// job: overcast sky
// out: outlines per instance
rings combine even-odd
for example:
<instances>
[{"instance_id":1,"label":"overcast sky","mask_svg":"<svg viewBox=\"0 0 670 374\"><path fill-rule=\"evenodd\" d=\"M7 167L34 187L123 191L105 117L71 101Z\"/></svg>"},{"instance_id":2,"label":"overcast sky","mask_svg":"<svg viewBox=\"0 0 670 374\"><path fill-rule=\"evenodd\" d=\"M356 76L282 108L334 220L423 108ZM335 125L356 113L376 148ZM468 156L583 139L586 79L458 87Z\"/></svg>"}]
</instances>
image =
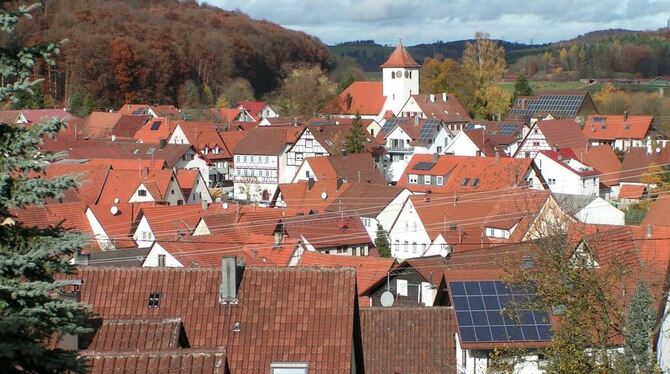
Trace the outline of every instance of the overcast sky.
<instances>
[{"instance_id":1,"label":"overcast sky","mask_svg":"<svg viewBox=\"0 0 670 374\"><path fill-rule=\"evenodd\" d=\"M395 44L400 36L407 45L440 40L446 41L471 38L477 30L487 32L494 38L527 43L532 40L537 43L565 40L590 31L613 28L641 30L664 27L670 15L670 0L532 0L526 1L510 0L258 0L205 0L210 4L229 10L238 9L254 18L266 19L292 29L304 31L318 37L325 43L332 44L344 41L372 39L380 43Z\"/></svg>"}]
</instances>

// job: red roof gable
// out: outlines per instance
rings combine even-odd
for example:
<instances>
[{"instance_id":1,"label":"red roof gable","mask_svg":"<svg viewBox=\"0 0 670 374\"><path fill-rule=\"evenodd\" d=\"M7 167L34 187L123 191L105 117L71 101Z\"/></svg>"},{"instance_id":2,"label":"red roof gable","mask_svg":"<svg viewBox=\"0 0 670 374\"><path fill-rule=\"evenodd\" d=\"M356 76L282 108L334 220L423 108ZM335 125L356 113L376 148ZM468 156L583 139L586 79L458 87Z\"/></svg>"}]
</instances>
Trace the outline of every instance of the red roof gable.
<instances>
[{"instance_id":1,"label":"red roof gable","mask_svg":"<svg viewBox=\"0 0 670 374\"><path fill-rule=\"evenodd\" d=\"M583 129L584 136L590 139L597 140L634 139L644 139L650 128L653 120L653 116L634 116L612 115L590 115L587 119Z\"/></svg>"},{"instance_id":2,"label":"red roof gable","mask_svg":"<svg viewBox=\"0 0 670 374\"><path fill-rule=\"evenodd\" d=\"M334 102L323 110L327 113L353 115L357 114L364 115L378 115L387 99L383 95L383 86L382 82L359 82L353 83L338 95Z\"/></svg>"}]
</instances>

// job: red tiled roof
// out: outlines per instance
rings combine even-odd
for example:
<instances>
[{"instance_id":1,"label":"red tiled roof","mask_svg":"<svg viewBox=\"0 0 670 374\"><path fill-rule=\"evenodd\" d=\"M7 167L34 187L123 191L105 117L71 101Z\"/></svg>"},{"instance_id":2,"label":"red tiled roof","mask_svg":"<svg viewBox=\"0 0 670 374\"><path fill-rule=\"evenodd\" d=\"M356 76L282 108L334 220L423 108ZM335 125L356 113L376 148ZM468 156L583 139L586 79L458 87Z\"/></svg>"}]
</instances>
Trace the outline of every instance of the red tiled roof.
<instances>
[{"instance_id":1,"label":"red tiled roof","mask_svg":"<svg viewBox=\"0 0 670 374\"><path fill-rule=\"evenodd\" d=\"M436 163L429 170L415 169L418 163L434 163L434 156L430 154L415 154L410 160L403 174L396 185L417 192L425 192L429 190L435 193L450 193L454 192L463 193L478 191L488 191L516 187L524 187L526 182L524 178L531 167L532 160L500 157L474 157L447 155L439 156ZM444 182L442 186L432 185L423 185L422 175L444 176ZM408 178L409 174L415 174L419 176L418 184L410 184Z\"/></svg>"},{"instance_id":2,"label":"red tiled roof","mask_svg":"<svg viewBox=\"0 0 670 374\"><path fill-rule=\"evenodd\" d=\"M240 141L248 134L246 131L227 131L219 133L223 142L227 152L231 158L234 150L237 146Z\"/></svg>"},{"instance_id":3,"label":"red tiled roof","mask_svg":"<svg viewBox=\"0 0 670 374\"><path fill-rule=\"evenodd\" d=\"M357 287L360 294L381 278L386 275L395 263L395 259L365 256L340 256L308 251L305 251L301 257L298 265L302 266L333 267L348 267L356 269Z\"/></svg>"},{"instance_id":4,"label":"red tiled roof","mask_svg":"<svg viewBox=\"0 0 670 374\"><path fill-rule=\"evenodd\" d=\"M371 240L359 217L347 216L342 217L338 214L334 213L332 214L312 215L308 217L300 216L283 220L285 230L288 232L289 237L298 238L302 237L317 250L331 248L345 245L367 245L372 246Z\"/></svg>"},{"instance_id":5,"label":"red tiled roof","mask_svg":"<svg viewBox=\"0 0 670 374\"><path fill-rule=\"evenodd\" d=\"M550 120L538 121L535 126L537 126L541 131L550 147L556 147L560 149L569 148L577 149L586 147L587 139L583 134L578 123L573 119L561 119L559 120ZM528 133L531 134L532 130Z\"/></svg>"},{"instance_id":6,"label":"red tiled roof","mask_svg":"<svg viewBox=\"0 0 670 374\"><path fill-rule=\"evenodd\" d=\"M175 122L175 130L177 126L179 126L190 144L194 145L197 149L212 148L216 146L223 147L224 145L217 129L212 122L185 121L183 122Z\"/></svg>"},{"instance_id":7,"label":"red tiled roof","mask_svg":"<svg viewBox=\"0 0 670 374\"><path fill-rule=\"evenodd\" d=\"M111 167L107 165L88 165L60 163L56 163L48 166L45 173L47 178L51 178L64 175L73 174L79 175L79 185L76 189L66 191L62 200L64 202L80 201L89 204L93 204L97 202L106 182Z\"/></svg>"},{"instance_id":8,"label":"red tiled roof","mask_svg":"<svg viewBox=\"0 0 670 374\"><path fill-rule=\"evenodd\" d=\"M292 214L308 214L311 212L322 212L329 206L337 201L337 197L353 185L349 183L344 183L338 189L336 180L328 179L330 180L316 181L310 190L308 181L300 181L295 183L279 184L277 194L281 194L281 199L285 204L288 212Z\"/></svg>"},{"instance_id":9,"label":"red tiled roof","mask_svg":"<svg viewBox=\"0 0 670 374\"><path fill-rule=\"evenodd\" d=\"M295 143L296 139L302 131L302 127L296 126L288 126L286 127L256 127L251 129L246 132L246 136L239 140L233 151L233 154L258 155L278 155L283 152L287 145Z\"/></svg>"},{"instance_id":10,"label":"red tiled roof","mask_svg":"<svg viewBox=\"0 0 670 374\"><path fill-rule=\"evenodd\" d=\"M108 138L112 135L112 131L122 115L121 113L99 112L92 112L86 119L84 125L86 135L92 138Z\"/></svg>"},{"instance_id":11,"label":"red tiled roof","mask_svg":"<svg viewBox=\"0 0 670 374\"><path fill-rule=\"evenodd\" d=\"M361 183L349 183L347 188L338 195L339 199L331 200L330 204L325 209L325 211L336 212L341 210L356 215L363 217L375 217L393 201L404 189L396 186L391 186L386 184L372 185Z\"/></svg>"},{"instance_id":12,"label":"red tiled roof","mask_svg":"<svg viewBox=\"0 0 670 374\"><path fill-rule=\"evenodd\" d=\"M113 204L112 203L91 205L89 207L104 231L111 240L116 249L125 248L134 248L136 245L132 238L133 229L142 207L149 203L137 204L123 203ZM114 205L117 209L117 214L112 214L111 209Z\"/></svg>"},{"instance_id":13,"label":"red tiled roof","mask_svg":"<svg viewBox=\"0 0 670 374\"><path fill-rule=\"evenodd\" d=\"M25 118L29 124L37 123L47 118L57 118L65 122L73 118L78 118L62 109L23 109L19 111Z\"/></svg>"},{"instance_id":14,"label":"red tiled roof","mask_svg":"<svg viewBox=\"0 0 670 374\"><path fill-rule=\"evenodd\" d=\"M193 374L229 374L225 349L204 350L200 349L180 349L178 350L146 351L136 352L108 352L86 351L80 353L90 362L89 373L94 374L107 374L111 372L140 373L169 372L175 371Z\"/></svg>"},{"instance_id":15,"label":"red tiled roof","mask_svg":"<svg viewBox=\"0 0 670 374\"><path fill-rule=\"evenodd\" d=\"M589 139L598 140L633 139L645 139L653 120L653 116L633 116L613 115L589 115L583 129L583 135Z\"/></svg>"},{"instance_id":16,"label":"red tiled roof","mask_svg":"<svg viewBox=\"0 0 670 374\"><path fill-rule=\"evenodd\" d=\"M346 142L352 128L351 121L346 119L338 124L316 125L308 125L307 129L314 137L317 142L323 146L330 155L334 155L341 154L342 150L346 148ZM376 147L380 146L376 139L365 132L364 137L364 144L367 151L372 152ZM372 120L361 120L363 128L368 124L372 122Z\"/></svg>"},{"instance_id":17,"label":"red tiled roof","mask_svg":"<svg viewBox=\"0 0 670 374\"><path fill-rule=\"evenodd\" d=\"M453 307L429 307L395 308L373 307L360 310L363 353L366 373L376 374L399 373L444 373L456 370L455 325Z\"/></svg>"},{"instance_id":18,"label":"red tiled roof","mask_svg":"<svg viewBox=\"0 0 670 374\"><path fill-rule=\"evenodd\" d=\"M641 224L642 227L647 227L648 225L657 226L666 226L670 227L670 214L668 214L670 211L670 196L664 195L660 195L650 206L646 215Z\"/></svg>"},{"instance_id":19,"label":"red tiled roof","mask_svg":"<svg viewBox=\"0 0 670 374\"><path fill-rule=\"evenodd\" d=\"M200 171L197 169L178 169L176 175L177 180L182 190L184 191L185 198L187 198L200 174Z\"/></svg>"},{"instance_id":20,"label":"red tiled roof","mask_svg":"<svg viewBox=\"0 0 670 374\"><path fill-rule=\"evenodd\" d=\"M180 348L179 340L182 325L180 318L172 318L168 319L130 320L103 320L101 326L96 330L91 342L85 349L97 351L149 351L175 349Z\"/></svg>"},{"instance_id":21,"label":"red tiled roof","mask_svg":"<svg viewBox=\"0 0 670 374\"><path fill-rule=\"evenodd\" d=\"M425 115L429 118L436 118L446 123L460 123L470 121L472 120L467 111L456 97L452 94L447 94L447 101L443 100L443 94L434 94L434 101L430 101L431 95L429 94L420 94L418 95L412 95L412 97Z\"/></svg>"},{"instance_id":22,"label":"red tiled roof","mask_svg":"<svg viewBox=\"0 0 670 374\"><path fill-rule=\"evenodd\" d=\"M243 108L257 121L261 120L260 116L262 109L266 106L266 102L262 101L246 101L239 103L238 107Z\"/></svg>"},{"instance_id":23,"label":"red tiled roof","mask_svg":"<svg viewBox=\"0 0 670 374\"><path fill-rule=\"evenodd\" d=\"M619 199L641 199L644 195L646 189L645 185L637 185L625 184L621 186L618 196Z\"/></svg>"},{"instance_id":24,"label":"red tiled roof","mask_svg":"<svg viewBox=\"0 0 670 374\"><path fill-rule=\"evenodd\" d=\"M383 184L387 183L382 173L378 168L371 154L366 153L348 154L345 156L340 155L313 157L306 158L304 162L308 162L317 180L333 180L339 177L350 183L362 183Z\"/></svg>"},{"instance_id":25,"label":"red tiled roof","mask_svg":"<svg viewBox=\"0 0 670 374\"><path fill-rule=\"evenodd\" d=\"M122 170L137 171L139 172L145 170L163 170L166 166L165 160L161 159L116 159L94 158L86 161L85 165L105 165L109 166L114 170Z\"/></svg>"},{"instance_id":26,"label":"red tiled roof","mask_svg":"<svg viewBox=\"0 0 670 374\"><path fill-rule=\"evenodd\" d=\"M209 204L207 209L203 209L202 205L198 204L191 205L171 206L162 206L142 207L140 217L145 217L157 241L168 240L180 240L184 237L190 236L201 218L205 216L219 214L225 212L221 204Z\"/></svg>"},{"instance_id":27,"label":"red tiled roof","mask_svg":"<svg viewBox=\"0 0 670 374\"><path fill-rule=\"evenodd\" d=\"M216 268L105 268L86 267L80 268L78 274L68 277L81 279L80 302L92 305L92 312L104 319L152 319L180 317L190 346L195 349L225 347L232 373L256 373L268 371L272 362L308 362L310 373L321 374L351 371L354 335L354 318L356 278L353 269L248 267L244 270L238 293L238 303L234 305L219 304L219 287L221 283L221 270ZM148 299L151 292L160 292L159 306L148 307Z\"/></svg>"},{"instance_id":28,"label":"red tiled roof","mask_svg":"<svg viewBox=\"0 0 670 374\"><path fill-rule=\"evenodd\" d=\"M403 45L399 43L389 57L385 63L381 65L381 68L417 68L421 66L415 61L411 55Z\"/></svg>"},{"instance_id":29,"label":"red tiled roof","mask_svg":"<svg viewBox=\"0 0 670 374\"><path fill-rule=\"evenodd\" d=\"M241 109L237 108L217 108L219 109L215 109L215 110L224 122L229 123L235 121L238 117L241 112Z\"/></svg>"},{"instance_id":30,"label":"red tiled roof","mask_svg":"<svg viewBox=\"0 0 670 374\"><path fill-rule=\"evenodd\" d=\"M106 204L112 204L117 197L121 202L128 202L142 183L157 202L163 201L168 192L167 190L174 174L170 168L165 170L111 170L108 176L97 203Z\"/></svg>"},{"instance_id":31,"label":"red tiled roof","mask_svg":"<svg viewBox=\"0 0 670 374\"><path fill-rule=\"evenodd\" d=\"M583 170L575 168L569 165L568 161L573 160L577 160L577 157L571 149L560 149L557 151L550 150L540 151L541 153L558 164L569 170L573 173L581 177L596 176L601 173L597 170L592 168L589 170Z\"/></svg>"},{"instance_id":32,"label":"red tiled roof","mask_svg":"<svg viewBox=\"0 0 670 374\"><path fill-rule=\"evenodd\" d=\"M137 140L140 140L144 143L156 144L160 143L160 140L167 140L176 127L176 123L165 118L155 118L146 122L135 134L133 138Z\"/></svg>"},{"instance_id":33,"label":"red tiled roof","mask_svg":"<svg viewBox=\"0 0 670 374\"><path fill-rule=\"evenodd\" d=\"M353 115L357 114L364 115L378 115L387 99L383 95L383 87L382 82L367 82L359 81L353 83L338 95L334 101L323 110L327 113Z\"/></svg>"},{"instance_id":34,"label":"red tiled roof","mask_svg":"<svg viewBox=\"0 0 670 374\"><path fill-rule=\"evenodd\" d=\"M593 167L602 173L600 179L600 183L606 186L613 186L618 184L622 168L622 164L610 146L606 145L599 146L591 146L584 148L573 149L573 151L579 161L585 164Z\"/></svg>"},{"instance_id":35,"label":"red tiled roof","mask_svg":"<svg viewBox=\"0 0 670 374\"><path fill-rule=\"evenodd\" d=\"M11 209L10 213L20 222L25 226L43 228L60 226L66 229L74 229L90 235L92 234L92 230L87 219L85 214L87 207L85 203L79 202L69 202L71 203L49 204L42 206L29 206L19 209Z\"/></svg>"}]
</instances>

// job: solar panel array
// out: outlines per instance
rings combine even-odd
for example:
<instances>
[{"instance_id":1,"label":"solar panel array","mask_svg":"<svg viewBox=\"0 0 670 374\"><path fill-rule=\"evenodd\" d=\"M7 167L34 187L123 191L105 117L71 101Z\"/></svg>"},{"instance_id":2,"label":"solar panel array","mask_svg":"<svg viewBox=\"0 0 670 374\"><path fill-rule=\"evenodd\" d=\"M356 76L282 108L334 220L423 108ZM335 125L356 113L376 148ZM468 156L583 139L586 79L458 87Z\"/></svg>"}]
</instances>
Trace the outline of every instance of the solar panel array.
<instances>
[{"instance_id":1,"label":"solar panel array","mask_svg":"<svg viewBox=\"0 0 670 374\"><path fill-rule=\"evenodd\" d=\"M419 136L419 142L423 144L427 144L432 143L432 140L438 130L440 122L438 119L431 118L426 121L420 131Z\"/></svg>"},{"instance_id":2,"label":"solar panel array","mask_svg":"<svg viewBox=\"0 0 670 374\"><path fill-rule=\"evenodd\" d=\"M402 118L394 117L386 120L381 130L381 134L388 135L395 127L395 126L401 123Z\"/></svg>"},{"instance_id":3,"label":"solar panel array","mask_svg":"<svg viewBox=\"0 0 670 374\"><path fill-rule=\"evenodd\" d=\"M525 309L534 295L534 291L509 287L500 281L454 281L448 283L456 313L460 338L464 342L522 342L547 341L551 339L551 326L546 311Z\"/></svg>"},{"instance_id":4,"label":"solar panel array","mask_svg":"<svg viewBox=\"0 0 670 374\"><path fill-rule=\"evenodd\" d=\"M519 117L532 116L538 113L546 114L550 114L555 117L560 118L571 118L576 116L584 100L585 95L565 95L546 94L533 98L517 98L510 112L510 115ZM522 100L525 100L525 104L522 106Z\"/></svg>"},{"instance_id":5,"label":"solar panel array","mask_svg":"<svg viewBox=\"0 0 670 374\"><path fill-rule=\"evenodd\" d=\"M497 134L500 135L509 136L513 135L517 132L519 131L519 124L503 123L498 125L497 130Z\"/></svg>"},{"instance_id":6,"label":"solar panel array","mask_svg":"<svg viewBox=\"0 0 670 374\"><path fill-rule=\"evenodd\" d=\"M434 162L418 162L413 168L413 170L431 170L435 164Z\"/></svg>"}]
</instances>

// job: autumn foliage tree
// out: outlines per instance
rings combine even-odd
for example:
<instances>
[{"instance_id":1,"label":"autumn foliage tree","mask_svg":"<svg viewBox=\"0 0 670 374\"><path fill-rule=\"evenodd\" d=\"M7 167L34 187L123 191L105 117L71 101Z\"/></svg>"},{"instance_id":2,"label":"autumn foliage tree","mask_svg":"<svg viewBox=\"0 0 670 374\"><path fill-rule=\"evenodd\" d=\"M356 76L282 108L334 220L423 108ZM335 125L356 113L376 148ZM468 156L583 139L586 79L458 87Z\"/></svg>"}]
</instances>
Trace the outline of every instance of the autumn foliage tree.
<instances>
[{"instance_id":1,"label":"autumn foliage tree","mask_svg":"<svg viewBox=\"0 0 670 374\"><path fill-rule=\"evenodd\" d=\"M328 103L335 97L337 85L331 81L324 71L317 66L310 67L298 67L290 70L281 85L274 100L282 114L298 117L306 118L310 118L314 116Z\"/></svg>"}]
</instances>

